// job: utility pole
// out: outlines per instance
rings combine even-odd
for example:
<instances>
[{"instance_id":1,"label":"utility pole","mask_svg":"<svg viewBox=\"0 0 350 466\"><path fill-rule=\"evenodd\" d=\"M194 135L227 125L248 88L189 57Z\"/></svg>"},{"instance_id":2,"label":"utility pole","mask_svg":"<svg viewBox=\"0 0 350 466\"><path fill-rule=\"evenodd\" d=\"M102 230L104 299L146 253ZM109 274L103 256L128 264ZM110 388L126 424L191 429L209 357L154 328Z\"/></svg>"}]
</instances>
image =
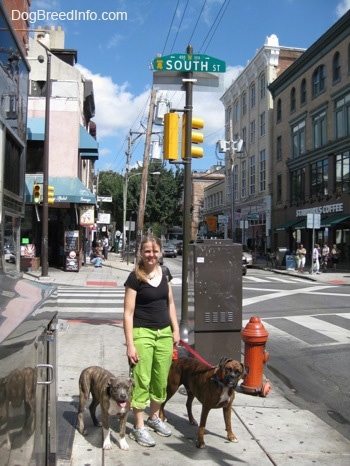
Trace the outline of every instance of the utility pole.
<instances>
[{"instance_id":1,"label":"utility pole","mask_svg":"<svg viewBox=\"0 0 350 466\"><path fill-rule=\"evenodd\" d=\"M148 120L147 124L145 144L144 151L142 172L140 193L138 214L137 223L137 229L138 233L137 238L137 243L142 237L144 225L145 203L146 203L147 185L148 176L149 158L150 146L152 134L152 130L154 117L155 107L157 92L155 88L152 88Z\"/></svg>"},{"instance_id":2,"label":"utility pole","mask_svg":"<svg viewBox=\"0 0 350 466\"><path fill-rule=\"evenodd\" d=\"M180 336L183 341L188 341L188 273L189 251L189 245L191 237L191 170L191 162L192 158L191 149L192 119L193 103L193 86L195 81L193 78L193 72L188 72L183 80L186 94L185 99L185 112L186 116L185 127L185 143L184 178L184 194L183 217L183 243L182 278L182 291L180 329ZM193 47L189 44L186 51L187 54L193 54Z\"/></svg>"}]
</instances>

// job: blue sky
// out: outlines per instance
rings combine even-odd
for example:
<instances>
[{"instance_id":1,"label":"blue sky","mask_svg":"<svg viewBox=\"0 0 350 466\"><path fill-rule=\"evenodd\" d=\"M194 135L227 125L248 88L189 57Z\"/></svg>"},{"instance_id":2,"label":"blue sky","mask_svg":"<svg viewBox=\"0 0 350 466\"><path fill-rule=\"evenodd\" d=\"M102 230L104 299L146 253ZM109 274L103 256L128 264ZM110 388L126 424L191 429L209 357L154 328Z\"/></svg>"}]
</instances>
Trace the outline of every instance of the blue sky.
<instances>
[{"instance_id":1,"label":"blue sky","mask_svg":"<svg viewBox=\"0 0 350 466\"><path fill-rule=\"evenodd\" d=\"M226 62L227 71L224 75L225 86L229 85L239 72L263 45L267 36L276 34L281 46L307 48L313 43L350 8L350 0L98 0L33 0L31 12L40 12L44 20L33 21L30 27L61 26L65 32L65 47L78 50L78 65L86 77L94 81L97 133L100 151L100 159L96 164L97 169L121 172L125 170L127 139L130 130L134 132L143 131L147 123L148 108L153 76L150 65L157 54L184 53L189 42L193 45L194 52L212 56ZM201 159L193 159L192 169L205 170L218 162L215 152L215 142L224 137L224 108L220 101L221 92L195 92L193 99L193 114L205 119L205 156ZM140 137L134 142L131 160L132 166L143 159L144 137ZM168 91L167 96L175 108L183 108L183 93L179 91ZM101 21L103 11L111 18ZM61 12L67 13L66 17L54 18ZM162 131L161 126L155 126L153 131Z\"/></svg>"}]
</instances>

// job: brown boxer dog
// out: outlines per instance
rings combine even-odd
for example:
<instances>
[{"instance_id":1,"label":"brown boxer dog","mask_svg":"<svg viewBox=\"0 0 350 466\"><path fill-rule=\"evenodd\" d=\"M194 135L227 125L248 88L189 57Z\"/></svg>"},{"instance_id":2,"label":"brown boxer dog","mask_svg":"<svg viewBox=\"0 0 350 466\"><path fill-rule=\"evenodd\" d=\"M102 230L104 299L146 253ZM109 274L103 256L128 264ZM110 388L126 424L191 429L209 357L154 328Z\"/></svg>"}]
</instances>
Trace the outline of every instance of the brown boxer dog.
<instances>
[{"instance_id":1,"label":"brown boxer dog","mask_svg":"<svg viewBox=\"0 0 350 466\"><path fill-rule=\"evenodd\" d=\"M196 359L190 358L181 358L173 361L171 367L168 378L167 393L166 401L162 405L160 411L160 418L165 421L164 408L165 404L175 393L181 384L185 386L187 393L187 399L186 406L190 423L197 426L198 424L194 418L192 412L192 402L195 397L202 405L200 424L198 431L196 443L197 448L205 448L204 436L206 423L209 412L212 409L222 408L228 440L232 442L237 442L237 437L233 434L231 424L231 410L235 395L235 389L239 381L247 374L248 369L238 361L222 357L217 367L209 367Z\"/></svg>"},{"instance_id":2,"label":"brown boxer dog","mask_svg":"<svg viewBox=\"0 0 350 466\"><path fill-rule=\"evenodd\" d=\"M89 409L94 425L103 427L103 449L110 450L112 446L110 438L109 419L109 415L118 415L120 419L119 436L119 445L122 450L130 450L125 438L127 415L130 408L130 401L132 389L135 384L134 380L130 377L121 376L117 377L110 372L98 366L90 366L82 371L79 380L79 407L77 423L77 429L82 435L86 435L87 431L84 426L83 413L89 398L89 394L92 393L92 401ZM96 417L96 408L100 403L102 422L99 422Z\"/></svg>"}]
</instances>

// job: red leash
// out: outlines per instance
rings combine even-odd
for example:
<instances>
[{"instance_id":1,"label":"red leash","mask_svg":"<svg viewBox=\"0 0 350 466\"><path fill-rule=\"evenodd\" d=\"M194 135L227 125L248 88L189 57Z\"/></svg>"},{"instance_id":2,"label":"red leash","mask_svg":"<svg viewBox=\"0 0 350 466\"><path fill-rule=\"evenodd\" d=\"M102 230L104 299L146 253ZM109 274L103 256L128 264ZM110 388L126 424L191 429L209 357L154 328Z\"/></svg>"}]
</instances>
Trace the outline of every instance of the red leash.
<instances>
[{"instance_id":1,"label":"red leash","mask_svg":"<svg viewBox=\"0 0 350 466\"><path fill-rule=\"evenodd\" d=\"M201 362L209 367L215 367L210 364L200 356L197 352L193 350L191 346L190 346L185 342L181 340L180 341L180 345L182 346L197 359Z\"/></svg>"}]
</instances>

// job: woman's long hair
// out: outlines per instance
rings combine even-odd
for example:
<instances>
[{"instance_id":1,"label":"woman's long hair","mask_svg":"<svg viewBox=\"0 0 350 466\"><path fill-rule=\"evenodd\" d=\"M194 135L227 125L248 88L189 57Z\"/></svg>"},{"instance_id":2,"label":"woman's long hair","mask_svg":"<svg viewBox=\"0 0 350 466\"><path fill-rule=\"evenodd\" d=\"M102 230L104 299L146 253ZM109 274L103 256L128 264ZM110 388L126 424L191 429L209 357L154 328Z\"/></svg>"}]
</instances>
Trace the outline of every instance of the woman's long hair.
<instances>
[{"instance_id":1,"label":"woman's long hair","mask_svg":"<svg viewBox=\"0 0 350 466\"><path fill-rule=\"evenodd\" d=\"M142 260L141 251L142 251L145 244L146 243L151 242L157 244L159 247L161 251L162 249L162 244L160 239L156 236L152 235L150 235L142 237L139 248L137 254L137 260L135 268L135 272L136 276L139 280L143 282L147 282L148 281L148 277L144 267L143 258Z\"/></svg>"}]
</instances>

